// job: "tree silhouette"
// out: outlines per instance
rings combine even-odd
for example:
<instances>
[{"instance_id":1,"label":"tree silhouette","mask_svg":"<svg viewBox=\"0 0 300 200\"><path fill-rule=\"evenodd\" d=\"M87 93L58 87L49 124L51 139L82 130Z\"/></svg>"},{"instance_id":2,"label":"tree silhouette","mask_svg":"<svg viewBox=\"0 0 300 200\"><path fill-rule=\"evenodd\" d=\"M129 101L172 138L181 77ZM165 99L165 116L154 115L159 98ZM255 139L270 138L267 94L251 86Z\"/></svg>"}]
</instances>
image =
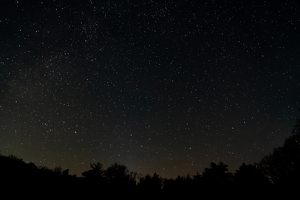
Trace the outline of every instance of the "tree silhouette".
<instances>
[{"instance_id":1,"label":"tree silhouette","mask_svg":"<svg viewBox=\"0 0 300 200\"><path fill-rule=\"evenodd\" d=\"M107 185L107 180L105 176L104 175L103 164L99 162L95 163L91 163L90 166L91 168L93 168L87 171L82 172L82 176L86 179L83 180L86 181L85 184L85 186L91 189L95 189L94 190L100 186L101 186L103 190L104 185Z\"/></svg>"},{"instance_id":2,"label":"tree silhouette","mask_svg":"<svg viewBox=\"0 0 300 200\"><path fill-rule=\"evenodd\" d=\"M198 191L200 187L199 181L199 177L201 177L202 176L198 174L195 176L190 176L189 174L185 176L177 176L177 178L175 180L171 178L172 179L165 179L163 185L164 185L163 190L164 192L171 193L177 193L179 192L183 194L184 193L190 193L194 191ZM194 178L197 176L197 179Z\"/></svg>"},{"instance_id":3,"label":"tree silhouette","mask_svg":"<svg viewBox=\"0 0 300 200\"><path fill-rule=\"evenodd\" d=\"M85 177L89 179L99 179L103 178L104 172L103 168L103 164L102 164L99 162L95 163L91 163L90 166L93 169L86 171L85 171L81 174Z\"/></svg>"},{"instance_id":4,"label":"tree silhouette","mask_svg":"<svg viewBox=\"0 0 300 200\"><path fill-rule=\"evenodd\" d=\"M263 157L259 164L242 164L233 176L228 170L228 166L222 162L216 163L212 162L209 168L205 168L204 173L191 176L187 175L186 177L179 176L175 179L162 179L158 174L154 173L153 175L140 176L138 185L136 185L137 173L129 171L126 165L115 163L110 166L105 170L100 162L90 164L91 169L82 173L83 178L79 178L69 175L69 169L62 170L61 166L50 169L44 166L37 166L33 163L25 163L23 160L12 155L6 156L0 154L0 177L2 181L9 185L25 186L30 179L32 188L39 191L42 187L44 191L54 191L58 194L67 193L71 190L80 190L84 194L96 194L100 190L107 193L117 191L126 191L130 193L133 191L139 190L148 194L168 194L180 192L191 192L196 191L200 188L207 193L221 190L225 191L229 191L227 186L233 186L232 183L246 191L255 186L256 191L270 191L273 186L270 181L275 184L284 185L295 184L299 185L300 173L300 119L293 130L291 136L286 138L282 147L275 148L272 153Z\"/></svg>"},{"instance_id":5,"label":"tree silhouette","mask_svg":"<svg viewBox=\"0 0 300 200\"><path fill-rule=\"evenodd\" d=\"M154 173L152 177L150 176L152 175L148 174L144 177L145 176L141 176L139 179L139 183L138 185L139 189L143 190L144 191L148 191L157 192L161 190L162 186L162 179L160 178L158 174Z\"/></svg>"},{"instance_id":6,"label":"tree silhouette","mask_svg":"<svg viewBox=\"0 0 300 200\"><path fill-rule=\"evenodd\" d=\"M228 166L221 162L219 162L219 164L212 162L210 166L210 168L205 168L205 170L202 174L202 179L208 184L218 184L218 185L222 184L226 184L230 183L232 178L232 174L228 172Z\"/></svg>"},{"instance_id":7,"label":"tree silhouette","mask_svg":"<svg viewBox=\"0 0 300 200\"><path fill-rule=\"evenodd\" d=\"M58 166L54 168L53 172L55 175L56 176L61 176L62 174L62 167L60 166Z\"/></svg>"},{"instance_id":8,"label":"tree silhouette","mask_svg":"<svg viewBox=\"0 0 300 200\"><path fill-rule=\"evenodd\" d=\"M65 169L64 171L63 169L62 176L69 176L69 169Z\"/></svg>"},{"instance_id":9,"label":"tree silhouette","mask_svg":"<svg viewBox=\"0 0 300 200\"><path fill-rule=\"evenodd\" d=\"M269 177L272 182L276 184L295 184L295 183L299 184L300 172L300 120L297 120L297 123L292 131L292 135L286 138L282 147L278 147L274 149L272 153L263 157L259 164L264 174Z\"/></svg>"},{"instance_id":10,"label":"tree silhouette","mask_svg":"<svg viewBox=\"0 0 300 200\"><path fill-rule=\"evenodd\" d=\"M115 187L122 187L131 188L135 186L136 184L136 177L137 173L131 172L130 173L127 167L127 166L116 163L113 164L105 170L105 176L110 184Z\"/></svg>"},{"instance_id":11,"label":"tree silhouette","mask_svg":"<svg viewBox=\"0 0 300 200\"><path fill-rule=\"evenodd\" d=\"M23 160L12 155L6 156L0 154L0 164L1 180L7 182L13 182L11 183L17 184L25 182L30 178L34 178L34 175L37 170L37 167L32 163L26 164Z\"/></svg>"},{"instance_id":12,"label":"tree silhouette","mask_svg":"<svg viewBox=\"0 0 300 200\"><path fill-rule=\"evenodd\" d=\"M243 163L236 172L234 176L234 182L239 185L244 186L252 186L250 187L257 186L266 185L270 183L257 166L258 165L254 165L250 164L246 165L247 164Z\"/></svg>"}]
</instances>

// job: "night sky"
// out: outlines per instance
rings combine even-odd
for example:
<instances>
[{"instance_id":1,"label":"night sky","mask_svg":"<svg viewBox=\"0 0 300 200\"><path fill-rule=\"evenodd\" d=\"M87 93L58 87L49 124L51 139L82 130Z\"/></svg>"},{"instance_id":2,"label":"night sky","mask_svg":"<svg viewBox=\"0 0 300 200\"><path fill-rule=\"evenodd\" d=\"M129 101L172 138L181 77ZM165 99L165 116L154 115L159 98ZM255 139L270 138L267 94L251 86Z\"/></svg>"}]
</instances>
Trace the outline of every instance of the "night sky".
<instances>
[{"instance_id":1,"label":"night sky","mask_svg":"<svg viewBox=\"0 0 300 200\"><path fill-rule=\"evenodd\" d=\"M102 162L105 168L115 162L127 165L129 170L145 174L155 172L164 177L200 173L213 162L224 161L233 173L242 163L257 162L276 147L282 145L285 138L289 136L299 114L300 98L300 2L295 0L267 1L239 1L211 0L207 1L179 0L158 1L152 0L129 0L125 1L93 0L51 1L3 0L0 7L0 150L3 155L13 154L29 162L53 168L59 165L80 176L82 171L90 169L89 163Z\"/></svg>"}]
</instances>

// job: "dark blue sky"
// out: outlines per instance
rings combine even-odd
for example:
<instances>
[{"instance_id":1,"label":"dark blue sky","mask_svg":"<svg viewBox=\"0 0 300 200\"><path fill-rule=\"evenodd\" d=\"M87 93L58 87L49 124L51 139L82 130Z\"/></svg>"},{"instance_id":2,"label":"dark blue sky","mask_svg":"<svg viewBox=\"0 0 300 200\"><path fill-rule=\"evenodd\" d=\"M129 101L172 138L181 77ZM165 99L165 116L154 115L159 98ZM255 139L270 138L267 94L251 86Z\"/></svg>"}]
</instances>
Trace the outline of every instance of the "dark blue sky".
<instances>
[{"instance_id":1,"label":"dark blue sky","mask_svg":"<svg viewBox=\"0 0 300 200\"><path fill-rule=\"evenodd\" d=\"M285 137L289 136L298 115L299 104L300 6L298 1L174 1L29 1L4 1L1 7L0 24L0 89L0 150L2 154L13 154L29 161L52 168L59 165L78 175L89 168L90 162L102 162L105 168L115 161L127 165L130 169L144 174L157 172L160 176L171 177L200 172L212 162L222 161L229 165L229 170L233 171L244 162L248 163L257 162L275 147L282 144Z\"/></svg>"}]
</instances>

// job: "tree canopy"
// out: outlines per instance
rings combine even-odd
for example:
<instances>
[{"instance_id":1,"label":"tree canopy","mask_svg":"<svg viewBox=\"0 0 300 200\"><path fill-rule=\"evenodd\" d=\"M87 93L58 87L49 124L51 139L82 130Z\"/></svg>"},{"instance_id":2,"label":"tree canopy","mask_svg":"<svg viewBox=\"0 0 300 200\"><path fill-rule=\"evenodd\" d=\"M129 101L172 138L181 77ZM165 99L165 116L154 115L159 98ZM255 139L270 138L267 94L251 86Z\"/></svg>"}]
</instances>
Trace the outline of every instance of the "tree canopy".
<instances>
[{"instance_id":1,"label":"tree canopy","mask_svg":"<svg viewBox=\"0 0 300 200\"><path fill-rule=\"evenodd\" d=\"M0 177L3 182L24 185L30 180L35 187L47 185L51 189L62 188L66 185L76 188L87 189L92 187L94 192L100 189L104 191L109 189L118 190L123 189L127 191L162 192L177 191L192 191L200 189L198 188L211 187L238 186L248 188L275 185L280 185L299 184L300 172L300 119L297 123L292 131L292 135L285 139L282 147L278 147L274 148L273 152L263 157L259 163L248 164L244 163L234 173L228 172L228 166L222 162L212 162L208 168L205 168L203 172L192 176L179 176L175 179L164 178L155 173L152 175L148 174L145 176L136 172L129 171L126 165L115 163L104 169L103 164L99 162L90 164L90 169L86 171L82 172L82 177L77 177L69 174L69 169L64 169L60 166L50 169L44 166L37 166L33 163L26 163L21 159L13 155L5 156L0 154Z\"/></svg>"}]
</instances>

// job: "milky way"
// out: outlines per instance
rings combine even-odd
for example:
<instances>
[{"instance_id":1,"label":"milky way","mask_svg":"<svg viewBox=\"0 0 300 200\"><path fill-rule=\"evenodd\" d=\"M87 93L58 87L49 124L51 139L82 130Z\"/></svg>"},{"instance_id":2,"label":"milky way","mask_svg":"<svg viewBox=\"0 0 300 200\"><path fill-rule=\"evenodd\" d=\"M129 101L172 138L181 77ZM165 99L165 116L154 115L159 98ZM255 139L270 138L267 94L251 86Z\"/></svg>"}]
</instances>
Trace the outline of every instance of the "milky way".
<instances>
[{"instance_id":1,"label":"milky way","mask_svg":"<svg viewBox=\"0 0 300 200\"><path fill-rule=\"evenodd\" d=\"M169 177L200 172L212 162L222 161L229 165L229 170L233 171L244 162L249 163L257 162L275 147L283 144L284 138L288 136L299 115L299 105L300 5L298 1L182 1L81 1L7 1L2 2L0 10L0 93L0 150L2 154L13 154L27 161L52 168L59 165L80 176L83 171L89 169L89 163L100 162L106 167L115 162L127 165L130 170L146 174L155 172L162 176Z\"/></svg>"}]
</instances>

